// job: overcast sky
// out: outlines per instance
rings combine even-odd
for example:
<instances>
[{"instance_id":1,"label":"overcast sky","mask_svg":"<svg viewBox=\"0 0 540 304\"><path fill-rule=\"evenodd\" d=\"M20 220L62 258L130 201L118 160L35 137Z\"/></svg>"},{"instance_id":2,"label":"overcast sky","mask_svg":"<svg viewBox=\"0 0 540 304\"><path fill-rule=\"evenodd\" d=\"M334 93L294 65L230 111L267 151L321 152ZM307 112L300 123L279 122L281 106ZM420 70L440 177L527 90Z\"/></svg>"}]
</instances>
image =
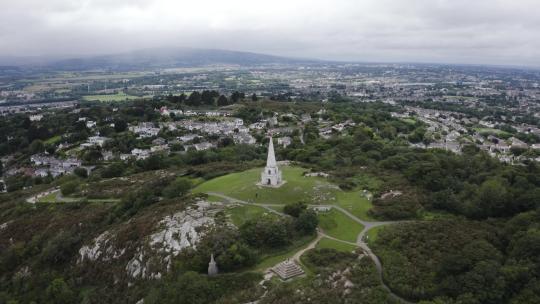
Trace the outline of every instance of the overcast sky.
<instances>
[{"instance_id":1,"label":"overcast sky","mask_svg":"<svg viewBox=\"0 0 540 304\"><path fill-rule=\"evenodd\" d=\"M540 0L258 0L0 0L0 55L57 55L106 54L146 48L177 46L239 50L298 57L344 60L369 61L470 63L529 65L540 66Z\"/></svg>"}]
</instances>

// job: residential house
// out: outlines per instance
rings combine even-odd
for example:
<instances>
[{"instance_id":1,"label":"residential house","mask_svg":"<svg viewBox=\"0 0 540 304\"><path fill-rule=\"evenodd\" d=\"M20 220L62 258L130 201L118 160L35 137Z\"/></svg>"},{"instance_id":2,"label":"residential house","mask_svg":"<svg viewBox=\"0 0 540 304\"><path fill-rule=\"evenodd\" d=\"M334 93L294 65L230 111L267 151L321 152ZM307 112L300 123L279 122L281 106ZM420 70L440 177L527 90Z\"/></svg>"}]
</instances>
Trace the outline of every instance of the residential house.
<instances>
[{"instance_id":1,"label":"residential house","mask_svg":"<svg viewBox=\"0 0 540 304\"><path fill-rule=\"evenodd\" d=\"M291 137L285 136L287 137L283 137L277 138L277 141L278 145L282 145L285 148L291 144L292 142L292 141Z\"/></svg>"}]
</instances>

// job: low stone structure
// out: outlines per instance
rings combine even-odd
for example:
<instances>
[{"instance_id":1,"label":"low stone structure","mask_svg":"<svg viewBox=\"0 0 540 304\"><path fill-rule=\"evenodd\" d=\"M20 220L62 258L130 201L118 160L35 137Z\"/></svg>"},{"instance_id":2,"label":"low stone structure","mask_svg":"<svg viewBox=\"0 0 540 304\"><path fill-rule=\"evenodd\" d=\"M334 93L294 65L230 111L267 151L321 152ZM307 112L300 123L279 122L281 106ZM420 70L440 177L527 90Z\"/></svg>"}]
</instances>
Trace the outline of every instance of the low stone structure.
<instances>
[{"instance_id":1,"label":"low stone structure","mask_svg":"<svg viewBox=\"0 0 540 304\"><path fill-rule=\"evenodd\" d=\"M298 265L293 261L289 259L287 259L287 260L280 263L273 267L271 270L275 273L283 280L287 280L294 277L304 274L304 272L300 266Z\"/></svg>"},{"instance_id":2,"label":"low stone structure","mask_svg":"<svg viewBox=\"0 0 540 304\"><path fill-rule=\"evenodd\" d=\"M332 207L333 206L314 206L312 209L316 212L320 213L323 212L327 212L331 211Z\"/></svg>"}]
</instances>

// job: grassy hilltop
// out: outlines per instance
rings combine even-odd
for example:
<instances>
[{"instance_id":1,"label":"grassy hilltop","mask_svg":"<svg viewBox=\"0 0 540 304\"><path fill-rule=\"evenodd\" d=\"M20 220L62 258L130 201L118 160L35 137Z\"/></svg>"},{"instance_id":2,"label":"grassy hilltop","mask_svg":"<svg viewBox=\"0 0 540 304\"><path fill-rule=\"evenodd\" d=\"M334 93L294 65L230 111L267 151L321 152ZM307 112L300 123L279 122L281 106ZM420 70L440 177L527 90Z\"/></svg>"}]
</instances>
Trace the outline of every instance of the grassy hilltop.
<instances>
[{"instance_id":1,"label":"grassy hilltop","mask_svg":"<svg viewBox=\"0 0 540 304\"><path fill-rule=\"evenodd\" d=\"M333 205L337 205L352 213L356 216L363 219L370 219L366 212L372 207L371 202L364 196L360 190L354 191L343 191L336 185L330 182L326 178L320 177L308 177L303 174L309 170L300 167L292 166L282 166L281 168L285 184L278 188L263 187L256 184L259 181L262 168L256 168L241 172L230 174L213 179L199 185L192 191L195 193L208 193L212 192L221 194L251 203L268 204L280 204L284 205L301 201L309 202L310 204Z\"/></svg>"}]
</instances>

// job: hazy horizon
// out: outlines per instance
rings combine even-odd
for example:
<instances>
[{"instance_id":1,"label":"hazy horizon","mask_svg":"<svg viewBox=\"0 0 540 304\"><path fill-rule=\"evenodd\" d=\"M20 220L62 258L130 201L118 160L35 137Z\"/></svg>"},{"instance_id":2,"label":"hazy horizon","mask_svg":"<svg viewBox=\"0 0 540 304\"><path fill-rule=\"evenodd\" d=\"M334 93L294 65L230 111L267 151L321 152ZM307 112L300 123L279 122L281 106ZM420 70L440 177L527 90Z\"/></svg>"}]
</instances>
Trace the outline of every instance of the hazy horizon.
<instances>
[{"instance_id":1,"label":"hazy horizon","mask_svg":"<svg viewBox=\"0 0 540 304\"><path fill-rule=\"evenodd\" d=\"M479 0L474 2L461 0L413 0L409 1L385 0L348 1L344 0L287 1L281 0L259 2L243 0L222 1L202 0L196 2L165 0L120 0L116 1L96 0L75 1L63 0L40 1L36 0L17 0L3 4L0 13L0 56L75 57L114 54L144 49L183 47L242 51L287 57L356 62L393 62L540 66L540 3L532 0Z\"/></svg>"}]
</instances>

